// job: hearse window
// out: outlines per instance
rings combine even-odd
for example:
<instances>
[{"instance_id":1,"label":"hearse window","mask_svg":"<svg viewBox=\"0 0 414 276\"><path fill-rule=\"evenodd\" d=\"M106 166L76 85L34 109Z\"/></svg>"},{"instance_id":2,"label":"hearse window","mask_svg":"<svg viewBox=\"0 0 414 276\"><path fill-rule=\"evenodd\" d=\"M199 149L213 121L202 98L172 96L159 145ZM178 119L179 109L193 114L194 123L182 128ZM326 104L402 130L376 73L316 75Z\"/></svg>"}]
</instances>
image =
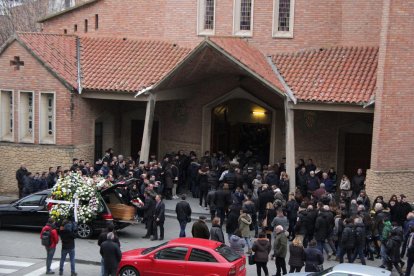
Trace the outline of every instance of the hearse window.
<instances>
[{"instance_id":1,"label":"hearse window","mask_svg":"<svg viewBox=\"0 0 414 276\"><path fill-rule=\"evenodd\" d=\"M40 194L38 195L33 195L28 197L24 199L19 202L19 206L40 206L41 201L44 195Z\"/></svg>"}]
</instances>

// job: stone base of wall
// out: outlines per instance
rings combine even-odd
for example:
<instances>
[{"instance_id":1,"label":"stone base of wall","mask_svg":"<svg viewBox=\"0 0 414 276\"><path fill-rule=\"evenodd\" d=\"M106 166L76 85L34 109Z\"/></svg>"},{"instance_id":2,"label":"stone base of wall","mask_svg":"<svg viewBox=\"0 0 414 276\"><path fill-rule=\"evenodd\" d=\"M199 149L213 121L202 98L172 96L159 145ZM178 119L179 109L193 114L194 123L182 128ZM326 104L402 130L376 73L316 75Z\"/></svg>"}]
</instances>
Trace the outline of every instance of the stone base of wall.
<instances>
[{"instance_id":1,"label":"stone base of wall","mask_svg":"<svg viewBox=\"0 0 414 276\"><path fill-rule=\"evenodd\" d=\"M65 169L68 169L71 165L73 157L93 162L94 145L68 146L44 145L31 145L7 143L0 143L0 155L2 158L2 162L0 162L0 194L10 194L18 192L17 183L15 176L16 170L19 168L21 164L25 164L28 170L33 173L46 171L47 173L49 167L61 166Z\"/></svg>"},{"instance_id":2,"label":"stone base of wall","mask_svg":"<svg viewBox=\"0 0 414 276\"><path fill-rule=\"evenodd\" d=\"M375 197L381 195L387 200L394 194L398 195L405 194L408 202L414 202L414 170L394 171L379 171L367 170L366 187L367 193L371 200L374 200Z\"/></svg>"},{"instance_id":3,"label":"stone base of wall","mask_svg":"<svg viewBox=\"0 0 414 276\"><path fill-rule=\"evenodd\" d=\"M159 157L160 160L166 153L171 153L172 151L177 152L180 150L182 150L188 155L190 151L195 151L197 155L198 156L202 156L201 149L201 144L185 143L186 142L173 141L171 140L165 141L166 140L162 141L161 142L162 147L160 147L161 154Z\"/></svg>"}]
</instances>

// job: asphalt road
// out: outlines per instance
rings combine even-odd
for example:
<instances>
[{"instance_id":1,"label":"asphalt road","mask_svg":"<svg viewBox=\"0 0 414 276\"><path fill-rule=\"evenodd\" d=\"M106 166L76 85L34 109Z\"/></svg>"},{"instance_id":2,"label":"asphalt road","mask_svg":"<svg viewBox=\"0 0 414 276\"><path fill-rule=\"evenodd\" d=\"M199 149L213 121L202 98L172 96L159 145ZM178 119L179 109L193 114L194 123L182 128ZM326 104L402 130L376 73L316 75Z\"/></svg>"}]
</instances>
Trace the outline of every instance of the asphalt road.
<instances>
[{"instance_id":1,"label":"asphalt road","mask_svg":"<svg viewBox=\"0 0 414 276\"><path fill-rule=\"evenodd\" d=\"M29 272L39 270L44 272L45 249L40 245L39 230L31 230L10 228L12 229L0 229L0 275L24 275ZM98 275L100 270L99 264L101 258L99 254L99 249L96 238L87 240L76 239L76 258L77 264L76 269L79 275ZM142 247L147 247L162 243L159 241L151 241L147 239L142 239L146 232L145 228L143 224L133 225L118 232L121 243L121 250L124 251ZM179 226L177 220L170 218L166 218L165 227L165 240L177 238L179 233ZM7 265L9 261L14 261L26 263L32 264L28 266L13 266ZM269 261L268 266L270 275L275 274L276 270L274 261ZM256 275L256 266L248 266L248 275ZM60 243L56 251L55 256L56 268L60 255ZM325 269L338 263L331 261L326 261L324 265ZM377 259L375 262L368 261L368 265L375 266L381 265ZM191 224L187 224L187 236L190 235L191 228ZM66 275L69 275L69 264L65 265ZM30 276L41 275L43 274L29 274ZM18 271L9 271L18 269Z\"/></svg>"}]
</instances>

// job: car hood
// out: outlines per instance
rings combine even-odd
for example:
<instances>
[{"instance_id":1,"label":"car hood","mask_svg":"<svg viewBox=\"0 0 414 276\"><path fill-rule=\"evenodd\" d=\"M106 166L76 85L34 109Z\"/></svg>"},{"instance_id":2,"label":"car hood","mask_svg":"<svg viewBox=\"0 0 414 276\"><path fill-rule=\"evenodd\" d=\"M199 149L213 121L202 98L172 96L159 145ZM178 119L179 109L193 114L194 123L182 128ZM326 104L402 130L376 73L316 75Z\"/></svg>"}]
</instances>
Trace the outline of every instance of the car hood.
<instances>
[{"instance_id":1,"label":"car hood","mask_svg":"<svg viewBox=\"0 0 414 276\"><path fill-rule=\"evenodd\" d=\"M122 253L122 258L135 258L141 255L141 252L147 248L138 248L140 249L136 249L128 251Z\"/></svg>"}]
</instances>

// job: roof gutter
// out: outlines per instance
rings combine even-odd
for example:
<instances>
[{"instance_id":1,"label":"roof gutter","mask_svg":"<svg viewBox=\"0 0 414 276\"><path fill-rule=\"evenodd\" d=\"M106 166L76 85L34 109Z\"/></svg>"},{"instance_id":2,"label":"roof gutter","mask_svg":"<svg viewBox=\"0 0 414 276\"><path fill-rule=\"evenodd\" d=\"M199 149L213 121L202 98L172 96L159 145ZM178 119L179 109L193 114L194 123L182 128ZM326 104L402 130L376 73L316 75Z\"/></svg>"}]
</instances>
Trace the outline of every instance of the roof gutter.
<instances>
[{"instance_id":1,"label":"roof gutter","mask_svg":"<svg viewBox=\"0 0 414 276\"><path fill-rule=\"evenodd\" d=\"M375 104L375 95L373 95L367 103L363 105L363 108L367 108L370 107Z\"/></svg>"},{"instance_id":2,"label":"roof gutter","mask_svg":"<svg viewBox=\"0 0 414 276\"><path fill-rule=\"evenodd\" d=\"M282 84L284 88L285 89L289 99L295 104L297 104L297 99L294 95L294 94L282 76L276 66L273 62L271 58L271 56L267 56L266 59L268 63L271 67L273 71L277 76L279 80Z\"/></svg>"},{"instance_id":3,"label":"roof gutter","mask_svg":"<svg viewBox=\"0 0 414 276\"><path fill-rule=\"evenodd\" d=\"M82 84L82 79L81 62L80 44L80 39L78 36L76 39L76 45L77 53L76 51L77 59L77 75L78 93L81 94L82 94L82 89L83 91Z\"/></svg>"},{"instance_id":4,"label":"roof gutter","mask_svg":"<svg viewBox=\"0 0 414 276\"><path fill-rule=\"evenodd\" d=\"M145 87L137 92L135 96L134 96L135 98L144 94L148 93L153 89L153 85L152 85L148 87Z\"/></svg>"}]
</instances>

